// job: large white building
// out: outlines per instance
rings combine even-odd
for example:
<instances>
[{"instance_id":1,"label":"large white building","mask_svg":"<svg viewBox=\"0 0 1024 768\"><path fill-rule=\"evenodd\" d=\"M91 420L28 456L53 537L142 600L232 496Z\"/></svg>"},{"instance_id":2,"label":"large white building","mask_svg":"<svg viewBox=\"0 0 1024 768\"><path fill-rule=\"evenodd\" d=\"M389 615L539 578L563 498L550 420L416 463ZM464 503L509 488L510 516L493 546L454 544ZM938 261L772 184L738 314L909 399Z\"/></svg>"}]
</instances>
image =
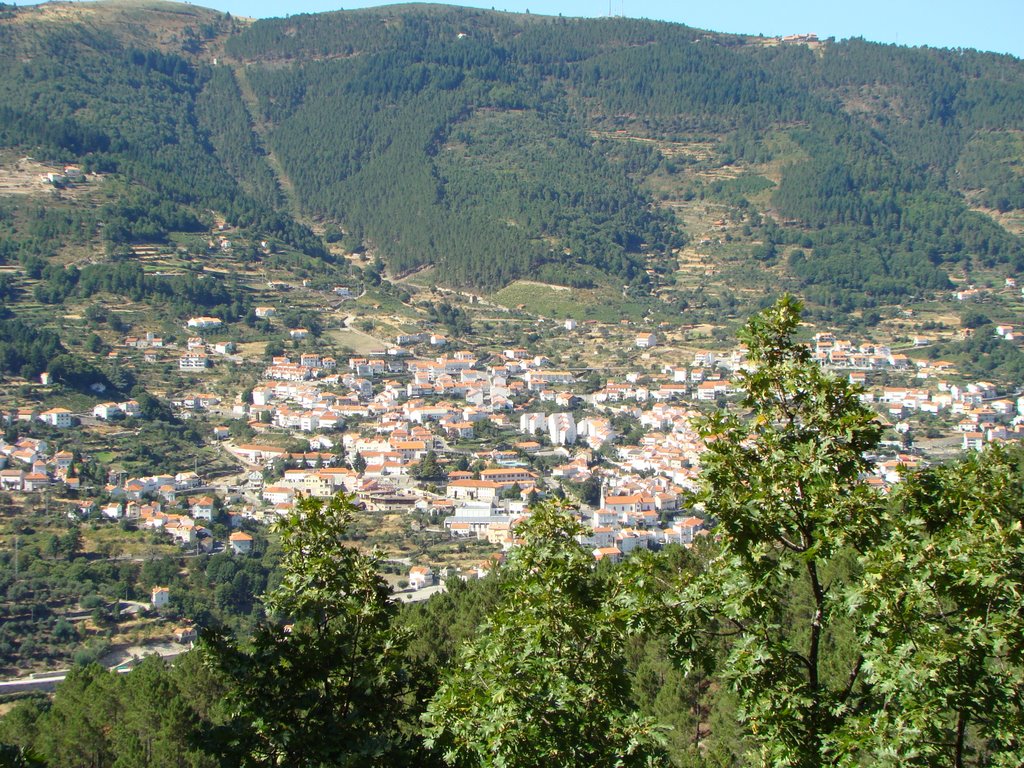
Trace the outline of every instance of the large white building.
<instances>
[{"instance_id":1,"label":"large white building","mask_svg":"<svg viewBox=\"0 0 1024 768\"><path fill-rule=\"evenodd\" d=\"M67 409L58 407L50 409L39 414L39 419L52 426L59 428L69 428L72 424L72 412Z\"/></svg>"},{"instance_id":2,"label":"large white building","mask_svg":"<svg viewBox=\"0 0 1024 768\"><path fill-rule=\"evenodd\" d=\"M207 356L204 352L192 351L184 355L179 360L179 370L202 370L206 368L208 364L208 360Z\"/></svg>"},{"instance_id":3,"label":"large white building","mask_svg":"<svg viewBox=\"0 0 1024 768\"><path fill-rule=\"evenodd\" d=\"M546 429L546 417L544 413L540 412L532 412L530 413L525 413L520 416L520 431L529 435L534 435L538 429Z\"/></svg>"},{"instance_id":4,"label":"large white building","mask_svg":"<svg viewBox=\"0 0 1024 768\"><path fill-rule=\"evenodd\" d=\"M202 316L200 317L194 317L189 319L186 324L188 328L201 329L210 329L219 327L224 323L221 319L214 317Z\"/></svg>"},{"instance_id":5,"label":"large white building","mask_svg":"<svg viewBox=\"0 0 1024 768\"><path fill-rule=\"evenodd\" d=\"M548 432L552 443L558 445L573 445L576 441L577 433L575 420L571 413L556 413L548 415L547 420Z\"/></svg>"}]
</instances>

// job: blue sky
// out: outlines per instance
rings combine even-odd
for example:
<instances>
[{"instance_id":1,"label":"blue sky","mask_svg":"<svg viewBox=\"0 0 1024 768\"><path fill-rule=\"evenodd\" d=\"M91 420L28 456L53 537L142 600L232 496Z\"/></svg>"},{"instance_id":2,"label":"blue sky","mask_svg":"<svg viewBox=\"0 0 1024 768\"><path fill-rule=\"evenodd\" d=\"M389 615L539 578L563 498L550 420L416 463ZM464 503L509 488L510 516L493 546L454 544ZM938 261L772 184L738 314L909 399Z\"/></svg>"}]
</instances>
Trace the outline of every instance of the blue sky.
<instances>
[{"instance_id":1,"label":"blue sky","mask_svg":"<svg viewBox=\"0 0 1024 768\"><path fill-rule=\"evenodd\" d=\"M1006 53L1024 58L1024 0L783 0L773 3L762 0L554 0L470 0L455 4L517 12L529 11L536 14L595 17L613 13L630 17L666 20L717 31L769 35L810 32L826 37L845 38L859 36L876 42L970 48ZM378 6L386 3L352 0L299 0L283 3L272 0L200 0L196 3L241 16L270 17L299 13Z\"/></svg>"}]
</instances>

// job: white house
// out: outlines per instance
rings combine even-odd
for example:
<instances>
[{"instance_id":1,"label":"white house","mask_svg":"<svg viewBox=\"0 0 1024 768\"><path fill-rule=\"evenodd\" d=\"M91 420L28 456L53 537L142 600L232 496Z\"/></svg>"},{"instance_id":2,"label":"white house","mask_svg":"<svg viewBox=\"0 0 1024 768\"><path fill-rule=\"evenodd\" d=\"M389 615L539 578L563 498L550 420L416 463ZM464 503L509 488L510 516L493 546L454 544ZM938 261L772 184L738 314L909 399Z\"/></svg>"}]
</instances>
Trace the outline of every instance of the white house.
<instances>
[{"instance_id":1,"label":"white house","mask_svg":"<svg viewBox=\"0 0 1024 768\"><path fill-rule=\"evenodd\" d=\"M107 420L114 418L119 417L123 414L117 403L111 402L97 404L93 409L93 417L98 419Z\"/></svg>"},{"instance_id":2,"label":"white house","mask_svg":"<svg viewBox=\"0 0 1024 768\"><path fill-rule=\"evenodd\" d=\"M295 489L289 486L277 485L272 485L264 488L262 494L263 499L271 504L290 503L293 501L295 494Z\"/></svg>"},{"instance_id":3,"label":"white house","mask_svg":"<svg viewBox=\"0 0 1024 768\"><path fill-rule=\"evenodd\" d=\"M451 499L478 500L484 502L492 502L507 485L492 481L468 479L460 479L448 483L446 490L447 497Z\"/></svg>"},{"instance_id":4,"label":"white house","mask_svg":"<svg viewBox=\"0 0 1024 768\"><path fill-rule=\"evenodd\" d=\"M101 508L101 514L106 517L112 519L120 519L123 514L123 505L118 502L113 502L106 505Z\"/></svg>"},{"instance_id":5,"label":"white house","mask_svg":"<svg viewBox=\"0 0 1024 768\"><path fill-rule=\"evenodd\" d=\"M962 448L966 451L971 450L980 451L984 446L984 433L975 431L968 431L963 434Z\"/></svg>"},{"instance_id":6,"label":"white house","mask_svg":"<svg viewBox=\"0 0 1024 768\"><path fill-rule=\"evenodd\" d=\"M423 566L412 566L409 571L408 578L409 586L414 590L418 590L428 586L432 586L434 582L434 578L433 573L430 568Z\"/></svg>"},{"instance_id":7,"label":"white house","mask_svg":"<svg viewBox=\"0 0 1024 768\"><path fill-rule=\"evenodd\" d=\"M191 504L190 513L193 518L211 521L214 513L214 500L208 496L204 496L196 499L192 500Z\"/></svg>"},{"instance_id":8,"label":"white house","mask_svg":"<svg viewBox=\"0 0 1024 768\"><path fill-rule=\"evenodd\" d=\"M72 424L72 412L64 408L57 407L43 412L39 415L39 419L44 422L58 428L69 428Z\"/></svg>"},{"instance_id":9,"label":"white house","mask_svg":"<svg viewBox=\"0 0 1024 768\"><path fill-rule=\"evenodd\" d=\"M240 531L236 531L229 535L229 542L234 554L249 554L252 550L253 542L253 538L250 534Z\"/></svg>"},{"instance_id":10,"label":"white house","mask_svg":"<svg viewBox=\"0 0 1024 768\"><path fill-rule=\"evenodd\" d=\"M25 474L23 470L15 469L5 469L0 471L0 488L7 490L22 490Z\"/></svg>"},{"instance_id":11,"label":"white house","mask_svg":"<svg viewBox=\"0 0 1024 768\"><path fill-rule=\"evenodd\" d=\"M650 348L656 346L657 342L657 337L655 333L651 332L647 333L638 333L635 338L635 346L638 348Z\"/></svg>"},{"instance_id":12,"label":"white house","mask_svg":"<svg viewBox=\"0 0 1024 768\"><path fill-rule=\"evenodd\" d=\"M123 412L125 416L137 416L141 415L141 407L138 401L134 400L128 400L123 402L117 403L117 407Z\"/></svg>"},{"instance_id":13,"label":"white house","mask_svg":"<svg viewBox=\"0 0 1024 768\"><path fill-rule=\"evenodd\" d=\"M424 333L414 333L410 334L396 334L396 344L399 346L403 346L420 343L428 338L428 335Z\"/></svg>"},{"instance_id":14,"label":"white house","mask_svg":"<svg viewBox=\"0 0 1024 768\"><path fill-rule=\"evenodd\" d=\"M597 561L608 560L613 563L617 563L621 561L623 552L618 548L613 546L614 547L602 547L596 548L591 552Z\"/></svg>"},{"instance_id":15,"label":"white house","mask_svg":"<svg viewBox=\"0 0 1024 768\"><path fill-rule=\"evenodd\" d=\"M192 351L182 356L179 360L179 370L203 370L207 368L208 364L208 357L204 352Z\"/></svg>"},{"instance_id":16,"label":"white house","mask_svg":"<svg viewBox=\"0 0 1024 768\"><path fill-rule=\"evenodd\" d=\"M159 609L168 605L170 600L170 592L168 587L156 586L151 590L151 603L154 609Z\"/></svg>"},{"instance_id":17,"label":"white house","mask_svg":"<svg viewBox=\"0 0 1024 768\"><path fill-rule=\"evenodd\" d=\"M210 329L219 328L224 322L220 319L215 317L202 316L191 318L187 321L187 327L191 329Z\"/></svg>"}]
</instances>

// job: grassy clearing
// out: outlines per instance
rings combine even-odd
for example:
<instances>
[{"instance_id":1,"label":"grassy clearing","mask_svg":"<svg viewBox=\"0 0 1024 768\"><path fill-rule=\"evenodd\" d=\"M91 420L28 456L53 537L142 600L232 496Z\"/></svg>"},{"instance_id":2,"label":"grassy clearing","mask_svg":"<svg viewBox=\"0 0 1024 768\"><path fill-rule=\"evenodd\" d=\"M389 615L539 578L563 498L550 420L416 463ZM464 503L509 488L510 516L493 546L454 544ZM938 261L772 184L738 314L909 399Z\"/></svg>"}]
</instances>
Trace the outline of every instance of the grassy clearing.
<instances>
[{"instance_id":1,"label":"grassy clearing","mask_svg":"<svg viewBox=\"0 0 1024 768\"><path fill-rule=\"evenodd\" d=\"M124 531L117 525L109 523L97 523L83 526L84 551L105 556L140 556L154 557L163 555L170 556L180 554L180 548L170 542L157 544L148 537Z\"/></svg>"},{"instance_id":2,"label":"grassy clearing","mask_svg":"<svg viewBox=\"0 0 1024 768\"><path fill-rule=\"evenodd\" d=\"M766 143L773 155L772 160L763 165L755 166L753 170L776 183L781 182L784 168L789 165L810 159L808 153L797 144L787 132L780 130L772 134Z\"/></svg>"},{"instance_id":3,"label":"grassy clearing","mask_svg":"<svg viewBox=\"0 0 1024 768\"><path fill-rule=\"evenodd\" d=\"M532 314L553 318L591 319L606 322L615 322L624 318L641 318L649 308L638 302L626 299L612 287L601 287L590 289L567 289L562 286L555 286L529 281L515 281L488 298L495 303L514 309L520 309Z\"/></svg>"},{"instance_id":4,"label":"grassy clearing","mask_svg":"<svg viewBox=\"0 0 1024 768\"><path fill-rule=\"evenodd\" d=\"M513 309L522 309L528 312L553 317L568 317L579 313L581 306L589 303L587 294L593 294L592 290L565 291L562 287L548 286L529 281L516 281L489 297L494 302Z\"/></svg>"},{"instance_id":5,"label":"grassy clearing","mask_svg":"<svg viewBox=\"0 0 1024 768\"><path fill-rule=\"evenodd\" d=\"M371 352L380 351L387 348L388 343L368 334L354 329L346 328L327 331L324 335L334 344L351 349L355 354L364 355Z\"/></svg>"},{"instance_id":6,"label":"grassy clearing","mask_svg":"<svg viewBox=\"0 0 1024 768\"><path fill-rule=\"evenodd\" d=\"M404 277L394 281L399 284L409 284L430 289L436 288L437 283L436 272L436 268L432 266L428 266L419 269L409 274Z\"/></svg>"},{"instance_id":7,"label":"grassy clearing","mask_svg":"<svg viewBox=\"0 0 1024 768\"><path fill-rule=\"evenodd\" d=\"M395 297L374 289L371 289L353 302L346 303L343 308L348 309L353 307L357 310L372 311L376 313L382 313L410 317L416 317L416 311Z\"/></svg>"}]
</instances>

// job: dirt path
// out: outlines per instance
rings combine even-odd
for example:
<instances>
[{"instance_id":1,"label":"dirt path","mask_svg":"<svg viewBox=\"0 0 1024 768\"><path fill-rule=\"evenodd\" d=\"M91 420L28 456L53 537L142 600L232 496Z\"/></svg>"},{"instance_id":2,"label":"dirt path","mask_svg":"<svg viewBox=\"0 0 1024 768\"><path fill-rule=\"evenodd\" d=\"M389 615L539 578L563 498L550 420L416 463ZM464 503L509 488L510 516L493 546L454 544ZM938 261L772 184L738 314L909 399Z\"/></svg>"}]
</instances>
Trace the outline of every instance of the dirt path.
<instances>
[{"instance_id":1,"label":"dirt path","mask_svg":"<svg viewBox=\"0 0 1024 768\"><path fill-rule=\"evenodd\" d=\"M260 114L258 99L247 77L244 65L239 64L232 67L235 79L240 91L242 99L250 118L253 128L264 150L267 163L276 176L282 192L287 200L290 212L296 220L302 220L294 184L288 175L268 139L268 133L269 127Z\"/></svg>"}]
</instances>

